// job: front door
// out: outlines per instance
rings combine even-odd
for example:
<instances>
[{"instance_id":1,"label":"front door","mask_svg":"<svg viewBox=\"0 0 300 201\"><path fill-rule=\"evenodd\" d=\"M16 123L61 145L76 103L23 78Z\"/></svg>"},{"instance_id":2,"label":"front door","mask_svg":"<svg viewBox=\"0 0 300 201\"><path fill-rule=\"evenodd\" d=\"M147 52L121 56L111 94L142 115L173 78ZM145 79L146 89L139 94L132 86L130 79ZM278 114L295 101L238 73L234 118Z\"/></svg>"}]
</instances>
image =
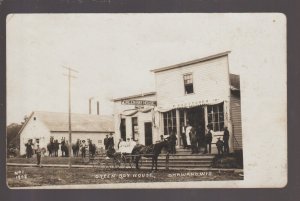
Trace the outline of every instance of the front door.
<instances>
[{"instance_id":1,"label":"front door","mask_svg":"<svg viewBox=\"0 0 300 201\"><path fill-rule=\"evenodd\" d=\"M147 122L143 125L145 125L145 145L147 146L153 144L152 137L152 124L151 122Z\"/></svg>"},{"instance_id":2,"label":"front door","mask_svg":"<svg viewBox=\"0 0 300 201\"><path fill-rule=\"evenodd\" d=\"M120 127L121 137L125 142L126 140L126 119L121 119Z\"/></svg>"}]
</instances>

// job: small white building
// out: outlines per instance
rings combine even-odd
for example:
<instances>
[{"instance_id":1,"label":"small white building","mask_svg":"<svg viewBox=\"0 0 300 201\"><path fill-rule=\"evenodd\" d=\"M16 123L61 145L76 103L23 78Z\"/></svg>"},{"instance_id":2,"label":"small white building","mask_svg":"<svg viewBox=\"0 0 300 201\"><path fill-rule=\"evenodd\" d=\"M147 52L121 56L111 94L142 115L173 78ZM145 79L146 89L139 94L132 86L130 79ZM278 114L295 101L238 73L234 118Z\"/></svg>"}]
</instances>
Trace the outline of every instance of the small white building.
<instances>
[{"instance_id":1,"label":"small white building","mask_svg":"<svg viewBox=\"0 0 300 201\"><path fill-rule=\"evenodd\" d=\"M19 133L20 137L20 154L22 155L26 153L25 148L25 143L27 143L29 139L33 139L35 143L35 139L39 139L39 143L41 148L47 149L47 145L50 141L50 137L52 137L60 143L63 137L67 142L69 139L69 121L67 113L47 112L33 112L28 119L24 124ZM107 134L114 133L113 117L109 116L84 114L71 114L72 130L72 143L76 143L77 139L88 141L86 140L89 139L99 148L104 147L104 139Z\"/></svg>"},{"instance_id":2,"label":"small white building","mask_svg":"<svg viewBox=\"0 0 300 201\"><path fill-rule=\"evenodd\" d=\"M158 128L155 124L153 119L154 117L154 110L156 103L156 92L150 92L148 93L141 94L114 99L113 98L114 104L114 109L115 125L116 137L121 138L125 140L128 138L132 138L136 141L141 144L148 145L153 144L157 139L158 141L157 135L152 134L158 132Z\"/></svg>"},{"instance_id":3,"label":"small white building","mask_svg":"<svg viewBox=\"0 0 300 201\"><path fill-rule=\"evenodd\" d=\"M177 136L177 147L182 146L182 142L181 137L188 123L196 128L200 126L204 129L210 124L213 129L213 143L217 142L217 137L222 137L224 127L228 127L230 134L229 144L231 151L235 150L242 149L242 138L240 89L239 76L231 74L229 72L228 52L221 53L198 59L152 70L155 75L156 92L147 93L138 95L114 99L115 105L115 125L116 137L122 138L133 137L140 143L145 144L153 143L160 138L161 135L165 136L170 134L170 130L176 130ZM138 135L138 140L134 137ZM151 136L149 133L151 127ZM152 140L146 140L151 138Z\"/></svg>"}]
</instances>

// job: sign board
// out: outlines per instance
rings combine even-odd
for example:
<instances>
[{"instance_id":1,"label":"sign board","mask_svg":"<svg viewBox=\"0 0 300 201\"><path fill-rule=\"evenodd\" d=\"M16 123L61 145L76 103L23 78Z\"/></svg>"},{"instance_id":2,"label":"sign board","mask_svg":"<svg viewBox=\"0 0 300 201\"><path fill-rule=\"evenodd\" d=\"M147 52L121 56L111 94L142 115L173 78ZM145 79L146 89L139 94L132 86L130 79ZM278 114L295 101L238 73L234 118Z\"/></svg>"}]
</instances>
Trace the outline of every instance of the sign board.
<instances>
[{"instance_id":1,"label":"sign board","mask_svg":"<svg viewBox=\"0 0 300 201\"><path fill-rule=\"evenodd\" d=\"M121 103L123 105L143 105L156 106L156 101L140 100L122 100Z\"/></svg>"}]
</instances>

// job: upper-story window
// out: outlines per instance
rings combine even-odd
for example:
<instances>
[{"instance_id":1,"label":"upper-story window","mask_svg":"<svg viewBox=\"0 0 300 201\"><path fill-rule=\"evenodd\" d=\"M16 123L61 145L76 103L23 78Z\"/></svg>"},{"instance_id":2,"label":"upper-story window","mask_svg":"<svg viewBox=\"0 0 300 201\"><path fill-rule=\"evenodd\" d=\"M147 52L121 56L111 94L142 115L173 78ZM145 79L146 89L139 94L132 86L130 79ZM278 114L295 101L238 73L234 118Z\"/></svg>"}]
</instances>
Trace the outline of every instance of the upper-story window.
<instances>
[{"instance_id":1,"label":"upper-story window","mask_svg":"<svg viewBox=\"0 0 300 201\"><path fill-rule=\"evenodd\" d=\"M193 80L192 73L187 74L183 75L184 83L185 94L189 94L194 93L193 84Z\"/></svg>"}]
</instances>

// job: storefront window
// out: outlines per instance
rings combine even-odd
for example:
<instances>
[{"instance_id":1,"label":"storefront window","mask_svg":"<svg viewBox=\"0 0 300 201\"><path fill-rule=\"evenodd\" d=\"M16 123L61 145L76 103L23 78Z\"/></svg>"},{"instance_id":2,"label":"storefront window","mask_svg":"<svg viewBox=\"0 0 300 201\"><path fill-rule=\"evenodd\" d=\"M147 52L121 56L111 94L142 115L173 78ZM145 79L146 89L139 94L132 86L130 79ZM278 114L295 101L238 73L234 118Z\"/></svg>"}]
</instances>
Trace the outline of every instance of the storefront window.
<instances>
[{"instance_id":1,"label":"storefront window","mask_svg":"<svg viewBox=\"0 0 300 201\"><path fill-rule=\"evenodd\" d=\"M213 131L222 131L224 127L224 118L223 103L220 104L214 105L212 105L207 107L208 115L208 124L212 126Z\"/></svg>"},{"instance_id":2,"label":"storefront window","mask_svg":"<svg viewBox=\"0 0 300 201\"><path fill-rule=\"evenodd\" d=\"M164 125L164 135L169 135L173 129L176 130L176 111L174 110L171 111L163 113Z\"/></svg>"}]
</instances>

